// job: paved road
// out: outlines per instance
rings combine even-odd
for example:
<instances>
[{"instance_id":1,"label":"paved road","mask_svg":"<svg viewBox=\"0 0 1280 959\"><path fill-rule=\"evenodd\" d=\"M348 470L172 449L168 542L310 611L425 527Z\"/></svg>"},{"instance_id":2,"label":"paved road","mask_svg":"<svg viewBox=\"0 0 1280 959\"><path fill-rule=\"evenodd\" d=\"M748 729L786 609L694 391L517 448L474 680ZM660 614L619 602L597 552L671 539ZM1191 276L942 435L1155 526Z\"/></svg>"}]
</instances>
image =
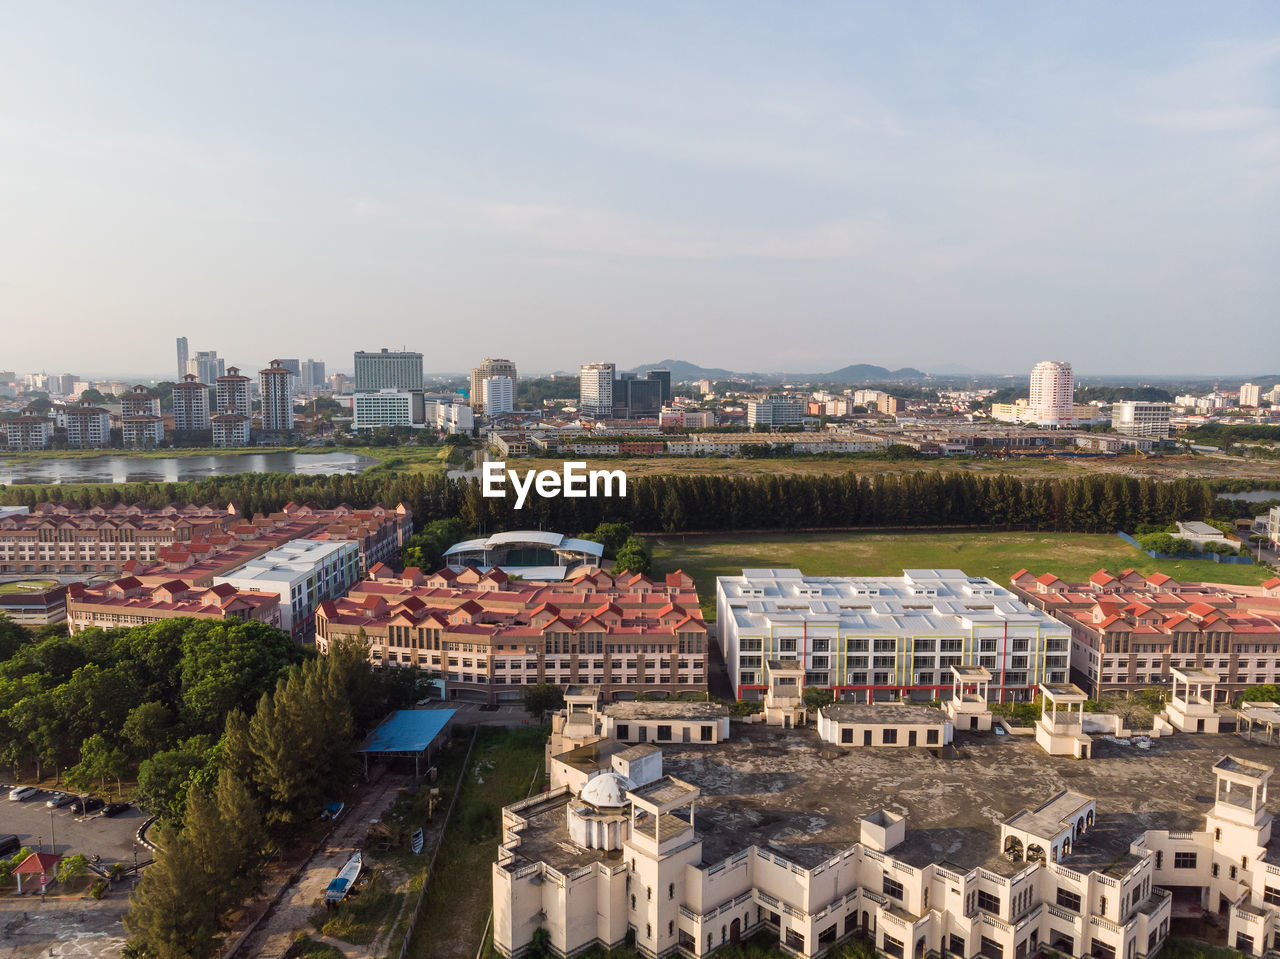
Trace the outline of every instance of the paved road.
<instances>
[{"instance_id":1,"label":"paved road","mask_svg":"<svg viewBox=\"0 0 1280 959\"><path fill-rule=\"evenodd\" d=\"M327 841L311 860L297 882L287 889L276 907L239 951L240 956L266 958L283 956L299 931L306 931L317 939L308 919L320 903L324 890L366 838L370 820L379 818L395 800L397 792L413 779L409 774L385 772L365 790L359 802L344 812L344 816ZM373 947L353 947L342 944L341 949L347 956L373 956Z\"/></svg>"},{"instance_id":2,"label":"paved road","mask_svg":"<svg viewBox=\"0 0 1280 959\"><path fill-rule=\"evenodd\" d=\"M37 797L20 803L7 801L7 796L0 797L0 834L16 833L24 845L49 851L51 841L56 840L56 852L61 855L81 853L89 857L98 855L108 862L118 861L132 864L134 836L146 817L135 806L112 818L103 818L94 813L86 817L75 817L68 807L50 810L44 804L50 793L41 792ZM138 856L141 862L151 857L146 847L138 847Z\"/></svg>"}]
</instances>

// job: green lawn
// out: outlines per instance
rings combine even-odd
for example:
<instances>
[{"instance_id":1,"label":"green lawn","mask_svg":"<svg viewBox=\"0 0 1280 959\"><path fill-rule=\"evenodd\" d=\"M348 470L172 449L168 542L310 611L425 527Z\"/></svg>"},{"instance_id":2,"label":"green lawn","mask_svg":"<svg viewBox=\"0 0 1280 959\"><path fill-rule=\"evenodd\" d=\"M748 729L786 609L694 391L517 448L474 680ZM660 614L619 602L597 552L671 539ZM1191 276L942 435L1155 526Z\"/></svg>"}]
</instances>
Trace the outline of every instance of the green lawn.
<instances>
[{"instance_id":1,"label":"green lawn","mask_svg":"<svg viewBox=\"0 0 1280 959\"><path fill-rule=\"evenodd\" d=\"M547 727L531 727L510 732L494 728L481 728L461 786L461 792L437 859L412 941L410 955L422 959L472 959L480 946L491 905L491 871L500 837L502 807L527 796L532 782L536 791L542 783L533 779L540 773L548 731Z\"/></svg>"},{"instance_id":2,"label":"green lawn","mask_svg":"<svg viewBox=\"0 0 1280 959\"><path fill-rule=\"evenodd\" d=\"M855 533L821 534L759 534L696 536L663 535L654 540L654 571L660 574L683 569L695 578L705 616L714 617L715 577L740 574L743 568L794 567L809 575L898 576L906 568L959 568L972 575L985 575L1005 586L1013 573L1024 567L1038 575L1047 571L1067 580L1083 580L1101 567L1116 571L1131 567L1145 574L1162 571L1180 581L1191 580L1256 585L1274 575L1259 566L1219 564L1208 561L1155 561L1113 535L1017 532Z\"/></svg>"},{"instance_id":3,"label":"green lawn","mask_svg":"<svg viewBox=\"0 0 1280 959\"><path fill-rule=\"evenodd\" d=\"M0 583L0 594L17 593L38 592L50 589L58 585L58 581L51 579L35 579L4 583Z\"/></svg>"}]
</instances>

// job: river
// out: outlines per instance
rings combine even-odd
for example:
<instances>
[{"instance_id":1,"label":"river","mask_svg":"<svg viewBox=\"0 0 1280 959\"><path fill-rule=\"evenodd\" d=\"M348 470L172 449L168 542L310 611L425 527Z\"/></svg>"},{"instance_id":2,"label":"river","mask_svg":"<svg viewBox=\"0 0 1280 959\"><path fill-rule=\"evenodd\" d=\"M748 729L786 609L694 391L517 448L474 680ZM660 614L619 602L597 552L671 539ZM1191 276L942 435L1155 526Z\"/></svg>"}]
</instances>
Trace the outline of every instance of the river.
<instances>
[{"instance_id":1,"label":"river","mask_svg":"<svg viewBox=\"0 0 1280 959\"><path fill-rule=\"evenodd\" d=\"M1275 499L1280 499L1280 489L1263 489L1237 492L1221 492L1216 495L1223 498L1237 499L1252 502L1262 502Z\"/></svg>"},{"instance_id":2,"label":"river","mask_svg":"<svg viewBox=\"0 0 1280 959\"><path fill-rule=\"evenodd\" d=\"M72 458L57 457L10 459L0 456L0 485L196 481L213 477L247 472L264 473L289 473L303 475L358 473L374 463L372 459L351 453L334 451L319 453L213 453L206 455L153 457L107 454L100 456Z\"/></svg>"}]
</instances>

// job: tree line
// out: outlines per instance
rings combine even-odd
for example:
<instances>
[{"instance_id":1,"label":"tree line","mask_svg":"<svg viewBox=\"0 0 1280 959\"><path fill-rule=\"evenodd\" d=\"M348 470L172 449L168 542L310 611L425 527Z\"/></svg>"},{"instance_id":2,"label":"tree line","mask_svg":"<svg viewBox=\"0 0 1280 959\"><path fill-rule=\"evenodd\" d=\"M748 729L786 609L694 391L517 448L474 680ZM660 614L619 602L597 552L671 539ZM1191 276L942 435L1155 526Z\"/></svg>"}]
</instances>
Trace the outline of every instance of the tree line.
<instances>
[{"instance_id":1,"label":"tree line","mask_svg":"<svg viewBox=\"0 0 1280 959\"><path fill-rule=\"evenodd\" d=\"M1164 525L1177 520L1205 518L1214 511L1214 495L1203 480L1158 481L1111 474L1032 480L1009 475L917 471L869 476L852 473L829 476L655 475L629 478L626 498L531 498L521 511L514 508L515 496L484 498L478 480L376 471L358 475L299 476L288 474L243 474L182 483L144 483L86 487L64 491L59 487L15 487L3 491L0 501L18 505L65 500L87 507L96 503L130 502L153 506L235 502L246 514L277 511L290 501L329 508L345 503L358 508L403 502L412 508L419 527L436 520L459 519L467 529L484 534L507 529L534 528L574 531L595 529L601 522L627 522L637 533L839 527L1010 526L1059 531L1094 532L1130 529L1140 523Z\"/></svg>"}]
</instances>

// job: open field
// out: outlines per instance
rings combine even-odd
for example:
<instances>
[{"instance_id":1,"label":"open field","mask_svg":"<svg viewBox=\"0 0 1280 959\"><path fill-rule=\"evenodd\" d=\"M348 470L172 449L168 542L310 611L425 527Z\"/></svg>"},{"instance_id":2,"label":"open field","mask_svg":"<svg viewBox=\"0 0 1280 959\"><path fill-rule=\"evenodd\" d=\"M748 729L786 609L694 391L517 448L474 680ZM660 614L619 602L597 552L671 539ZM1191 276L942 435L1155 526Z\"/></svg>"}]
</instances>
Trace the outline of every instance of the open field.
<instances>
[{"instance_id":1,"label":"open field","mask_svg":"<svg viewBox=\"0 0 1280 959\"><path fill-rule=\"evenodd\" d=\"M532 727L511 732L481 728L453 815L436 861L431 883L426 893L409 954L417 959L473 959L481 943L491 905L491 868L500 836L502 807L523 798L541 785L540 774L548 728Z\"/></svg>"},{"instance_id":2,"label":"open field","mask_svg":"<svg viewBox=\"0 0 1280 959\"><path fill-rule=\"evenodd\" d=\"M427 446L363 447L338 447L326 448L326 451L348 452L374 459L379 461L365 470L365 474L378 471L389 471L428 475L445 472L450 446Z\"/></svg>"},{"instance_id":3,"label":"open field","mask_svg":"<svg viewBox=\"0 0 1280 959\"><path fill-rule=\"evenodd\" d=\"M1223 564L1200 560L1154 560L1113 535L1028 532L847 533L768 533L725 535L664 535L654 538L654 572L663 573L683 569L695 578L705 616L715 617L715 576L740 574L743 568L775 567L798 568L809 575L900 575L905 568L959 568L971 574L987 576L1005 586L1012 574L1024 567L1037 574L1050 571L1067 580L1083 580L1103 566L1114 571L1131 567L1145 574L1161 571L1179 580L1198 580L1250 585L1260 584L1273 574L1259 566Z\"/></svg>"},{"instance_id":4,"label":"open field","mask_svg":"<svg viewBox=\"0 0 1280 959\"><path fill-rule=\"evenodd\" d=\"M954 457L923 460L897 460L850 457L733 458L719 457L614 457L585 460L591 469L623 469L629 477L652 475L727 475L744 476L780 474L822 475L901 473L918 471L952 473L1001 473L1028 478L1056 478L1102 473L1161 479L1196 478L1220 478L1280 480L1280 462L1247 461L1230 456L1172 455L1155 457L1121 456L1110 458L1070 458L1054 459L1019 457L1010 459ZM559 471L565 459L540 457L519 460L510 464L520 469L549 469Z\"/></svg>"},{"instance_id":5,"label":"open field","mask_svg":"<svg viewBox=\"0 0 1280 959\"><path fill-rule=\"evenodd\" d=\"M0 583L0 594L39 592L50 589L58 585L58 581L54 579L30 579L13 582Z\"/></svg>"}]
</instances>

